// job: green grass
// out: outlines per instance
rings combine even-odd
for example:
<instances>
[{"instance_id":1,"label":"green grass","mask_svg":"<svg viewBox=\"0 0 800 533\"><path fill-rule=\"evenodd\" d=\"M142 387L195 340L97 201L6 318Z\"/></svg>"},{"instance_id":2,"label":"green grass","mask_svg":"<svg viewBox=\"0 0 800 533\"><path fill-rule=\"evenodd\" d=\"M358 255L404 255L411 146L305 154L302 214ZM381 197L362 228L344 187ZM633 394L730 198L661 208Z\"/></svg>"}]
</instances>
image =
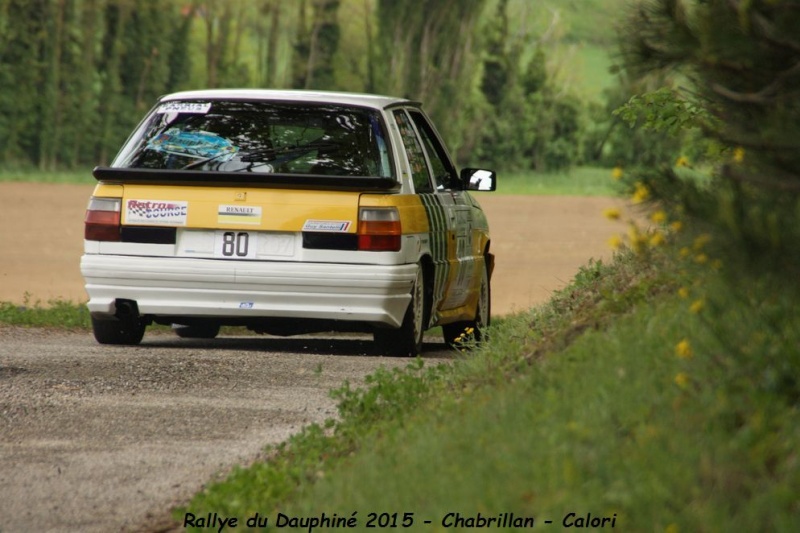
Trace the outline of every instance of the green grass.
<instances>
[{"instance_id":1,"label":"green grass","mask_svg":"<svg viewBox=\"0 0 800 533\"><path fill-rule=\"evenodd\" d=\"M0 170L0 182L17 182L48 183L85 184L89 185L96 184L96 180L92 176L91 169L83 170L49 172L29 170Z\"/></svg>"},{"instance_id":2,"label":"green grass","mask_svg":"<svg viewBox=\"0 0 800 533\"><path fill-rule=\"evenodd\" d=\"M85 305L63 300L52 300L45 303L38 300L32 301L27 292L22 304L16 304L8 302L0 302L0 324L7 325L34 327L78 329L91 328L89 313Z\"/></svg>"},{"instance_id":3,"label":"green grass","mask_svg":"<svg viewBox=\"0 0 800 533\"><path fill-rule=\"evenodd\" d=\"M612 86L616 81L609 71L613 63L613 59L609 55L609 48L586 43L582 43L576 49L575 61L578 65L579 74L577 81L581 88L581 93L598 102L604 101L603 90Z\"/></svg>"},{"instance_id":4,"label":"green grass","mask_svg":"<svg viewBox=\"0 0 800 533\"><path fill-rule=\"evenodd\" d=\"M611 169L588 167L578 167L564 172L540 173L517 173L499 174L497 194L536 195L604 196L615 196L619 192L616 184L611 178Z\"/></svg>"},{"instance_id":5,"label":"green grass","mask_svg":"<svg viewBox=\"0 0 800 533\"><path fill-rule=\"evenodd\" d=\"M362 530L370 512L413 513L416 528L439 529L446 513L491 516L507 512L551 521L558 529L569 512L612 518L623 531L793 531L800 518L800 464L795 457L800 438L800 388L798 384L800 325L793 306L800 291L767 276L737 290L710 268L652 250L643 257L621 255L612 266L594 262L580 271L570 287L557 293L548 304L507 319L492 328L490 342L452 365L426 366L418 359L405 371L379 371L362 390L346 386L334 393L340 404L341 419L324 427L312 426L272 451L272 460L234 471L226 481L211 486L195 497L187 510L198 516L211 512L243 520L257 512L274 520L278 513L299 517L356 513ZM686 338L688 348L678 357L675 346ZM175 512L180 521L186 509Z\"/></svg>"}]
</instances>

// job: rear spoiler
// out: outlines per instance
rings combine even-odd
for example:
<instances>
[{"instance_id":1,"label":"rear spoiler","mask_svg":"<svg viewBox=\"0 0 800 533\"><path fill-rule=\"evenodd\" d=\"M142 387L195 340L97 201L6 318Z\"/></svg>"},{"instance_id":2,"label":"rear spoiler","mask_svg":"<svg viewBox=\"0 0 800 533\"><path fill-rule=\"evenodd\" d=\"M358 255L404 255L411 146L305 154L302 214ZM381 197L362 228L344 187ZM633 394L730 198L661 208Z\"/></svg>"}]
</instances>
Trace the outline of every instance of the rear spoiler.
<instances>
[{"instance_id":1,"label":"rear spoiler","mask_svg":"<svg viewBox=\"0 0 800 533\"><path fill-rule=\"evenodd\" d=\"M387 191L398 189L400 184L392 177L353 176L338 176L311 174L293 174L217 171L176 170L104 167L98 166L93 169L92 173L95 179L102 182L112 184L177 185L198 185L216 187L245 187L345 191L362 191L366 190Z\"/></svg>"}]
</instances>

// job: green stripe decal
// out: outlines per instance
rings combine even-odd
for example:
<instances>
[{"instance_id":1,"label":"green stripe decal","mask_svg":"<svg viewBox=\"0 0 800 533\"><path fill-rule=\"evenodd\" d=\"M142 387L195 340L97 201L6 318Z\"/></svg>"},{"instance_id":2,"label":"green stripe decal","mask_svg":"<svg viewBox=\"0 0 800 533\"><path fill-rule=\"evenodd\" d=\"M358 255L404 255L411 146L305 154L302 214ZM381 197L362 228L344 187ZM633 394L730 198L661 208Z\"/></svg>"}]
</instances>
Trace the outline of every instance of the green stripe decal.
<instances>
[{"instance_id":1,"label":"green stripe decal","mask_svg":"<svg viewBox=\"0 0 800 533\"><path fill-rule=\"evenodd\" d=\"M419 196L424 206L430 227L431 251L434 263L433 310L432 320L438 319L436 310L444 297L444 293L450 270L450 265L447 254L447 227L445 210L437 194L420 194Z\"/></svg>"}]
</instances>

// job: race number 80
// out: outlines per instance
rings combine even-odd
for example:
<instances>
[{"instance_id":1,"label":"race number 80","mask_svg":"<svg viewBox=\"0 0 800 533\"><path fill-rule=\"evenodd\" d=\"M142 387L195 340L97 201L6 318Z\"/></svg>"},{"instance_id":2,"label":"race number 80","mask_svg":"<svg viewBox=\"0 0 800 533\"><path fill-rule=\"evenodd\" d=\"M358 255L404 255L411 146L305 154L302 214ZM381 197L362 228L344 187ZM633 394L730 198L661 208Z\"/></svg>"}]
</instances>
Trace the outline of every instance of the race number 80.
<instances>
[{"instance_id":1,"label":"race number 80","mask_svg":"<svg viewBox=\"0 0 800 533\"><path fill-rule=\"evenodd\" d=\"M215 257L222 258L245 259L250 259L255 258L256 245L254 246L255 235L250 232L242 231L221 231L216 233L215 244Z\"/></svg>"}]
</instances>

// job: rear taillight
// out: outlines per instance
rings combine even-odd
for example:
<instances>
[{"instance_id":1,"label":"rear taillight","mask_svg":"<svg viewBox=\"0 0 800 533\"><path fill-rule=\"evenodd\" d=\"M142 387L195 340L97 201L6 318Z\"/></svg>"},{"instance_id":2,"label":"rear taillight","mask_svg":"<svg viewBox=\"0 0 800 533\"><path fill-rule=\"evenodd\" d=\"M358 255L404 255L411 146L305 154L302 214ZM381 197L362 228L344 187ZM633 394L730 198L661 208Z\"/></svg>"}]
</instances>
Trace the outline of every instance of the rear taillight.
<instances>
[{"instance_id":1,"label":"rear taillight","mask_svg":"<svg viewBox=\"0 0 800 533\"><path fill-rule=\"evenodd\" d=\"M358 249L362 251L399 251L401 247L401 225L399 213L395 207L361 207L359 213L358 240Z\"/></svg>"},{"instance_id":2,"label":"rear taillight","mask_svg":"<svg viewBox=\"0 0 800 533\"><path fill-rule=\"evenodd\" d=\"M120 241L120 223L121 201L119 198L110 198L92 197L89 202L85 216L85 232L84 236L86 240L97 241Z\"/></svg>"}]
</instances>

